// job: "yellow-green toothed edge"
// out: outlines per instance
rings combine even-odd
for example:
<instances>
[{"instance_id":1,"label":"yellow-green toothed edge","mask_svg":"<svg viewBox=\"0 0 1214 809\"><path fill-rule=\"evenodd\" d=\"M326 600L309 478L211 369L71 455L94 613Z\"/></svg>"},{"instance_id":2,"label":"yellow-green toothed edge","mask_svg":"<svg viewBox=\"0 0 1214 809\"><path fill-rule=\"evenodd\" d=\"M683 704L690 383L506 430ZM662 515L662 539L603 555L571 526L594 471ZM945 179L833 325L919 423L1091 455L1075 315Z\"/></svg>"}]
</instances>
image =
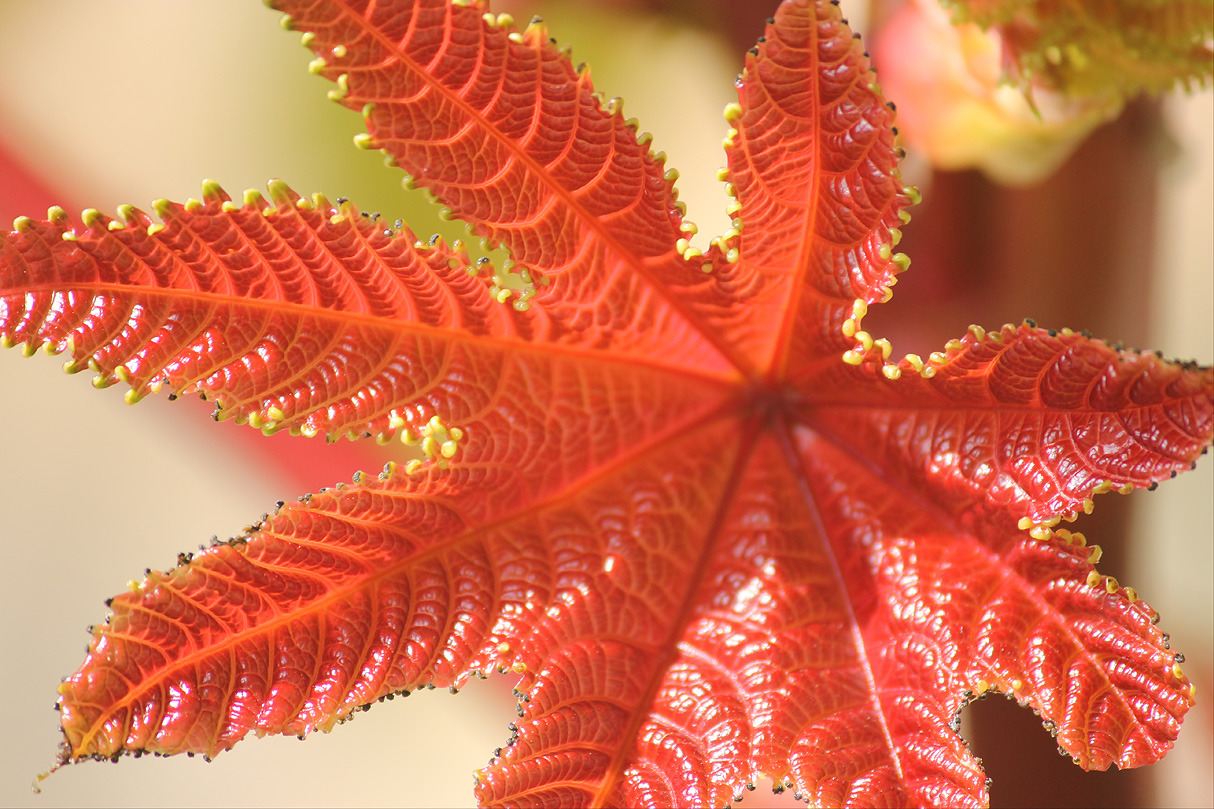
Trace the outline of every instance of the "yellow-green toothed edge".
<instances>
[{"instance_id":1,"label":"yellow-green toothed edge","mask_svg":"<svg viewBox=\"0 0 1214 809\"><path fill-rule=\"evenodd\" d=\"M854 299L851 316L846 318L841 327L842 336L857 341L852 348L844 352L841 358L847 364L860 365L868 361L876 361L883 376L890 381L895 381L908 371L927 378L932 377L943 360L937 361L938 353L933 353L926 364L918 355L908 354L901 361L894 363L888 362L893 349L887 339L875 340L862 329L862 320L867 313L870 302L862 299ZM880 246L877 252L878 258L893 265L891 275L882 291L881 303L890 302L899 275L909 269L910 259L905 253L894 252L893 248L901 241L902 235L900 228L894 227L889 230L889 242ZM908 199L908 207L921 202L921 195L917 188L905 185L900 191ZM910 213L904 208L899 211L899 219L904 225L910 221ZM880 357L871 353L875 347L881 351Z\"/></svg>"},{"instance_id":2,"label":"yellow-green toothed edge","mask_svg":"<svg viewBox=\"0 0 1214 809\"><path fill-rule=\"evenodd\" d=\"M737 126L743 111L739 102L731 102L724 107L723 113L725 120L729 127L722 143L723 147L728 150L735 146L735 139L739 133Z\"/></svg>"},{"instance_id":3,"label":"yellow-green toothed edge","mask_svg":"<svg viewBox=\"0 0 1214 809\"><path fill-rule=\"evenodd\" d=\"M390 418L388 428L376 437L377 442L383 444L388 443L396 435L404 445L419 447L425 459L412 459L401 466L407 474L412 474L427 461L432 461L441 469L448 469L450 459L454 458L458 451L460 442L466 437L462 428L447 426L436 414L415 434L406 428L406 421L399 414L393 413ZM395 464L391 464L380 477L384 479L399 467Z\"/></svg>"},{"instance_id":4,"label":"yellow-green toothed edge","mask_svg":"<svg viewBox=\"0 0 1214 809\"><path fill-rule=\"evenodd\" d=\"M244 191L242 197L244 206L251 209L263 209L267 203L259 190L250 188Z\"/></svg>"},{"instance_id":5,"label":"yellow-green toothed edge","mask_svg":"<svg viewBox=\"0 0 1214 809\"><path fill-rule=\"evenodd\" d=\"M332 101L340 102L348 96L349 92L349 79L348 74L344 73L339 75L335 83L337 87L328 91L327 97Z\"/></svg>"},{"instance_id":6,"label":"yellow-green toothed edge","mask_svg":"<svg viewBox=\"0 0 1214 809\"><path fill-rule=\"evenodd\" d=\"M280 179L275 178L270 180L267 184L267 190L273 203L278 206L285 206L293 204L298 197L289 186L285 182Z\"/></svg>"},{"instance_id":7,"label":"yellow-green toothed edge","mask_svg":"<svg viewBox=\"0 0 1214 809\"><path fill-rule=\"evenodd\" d=\"M74 340L70 335L65 339L64 352L67 353L69 358L63 363L62 368L63 372L67 374L73 374L77 373L83 369L75 356L76 350Z\"/></svg>"},{"instance_id":8,"label":"yellow-green toothed edge","mask_svg":"<svg viewBox=\"0 0 1214 809\"><path fill-rule=\"evenodd\" d=\"M514 28L514 18L508 13L495 14L487 12L482 15L482 20L491 28Z\"/></svg>"},{"instance_id":9,"label":"yellow-green toothed edge","mask_svg":"<svg viewBox=\"0 0 1214 809\"><path fill-rule=\"evenodd\" d=\"M436 414L422 427L420 440L421 448L427 459L434 460L440 468L445 469L449 466L448 461L455 456L458 450L458 443L465 437L462 429L457 427L447 427Z\"/></svg>"},{"instance_id":10,"label":"yellow-green toothed edge","mask_svg":"<svg viewBox=\"0 0 1214 809\"><path fill-rule=\"evenodd\" d=\"M1026 532L1031 539L1040 542L1058 542L1072 548L1087 548L1086 560L1094 566L1100 562L1103 557L1102 548L1098 545L1088 545L1084 534L1061 528L1052 528L1058 519L1052 519L1043 524L1034 524L1029 518L1021 518L1018 525L1021 530ZM1111 595L1121 591L1130 603L1138 603L1140 598L1135 588L1122 585L1115 577L1101 574L1093 569L1087 575L1085 583L1088 587L1099 590ZM1181 681L1186 677L1175 655L1167 656L1159 662L1165 677ZM1188 689L1188 697L1191 703L1195 700L1195 685L1191 682ZM1143 605L1150 612L1153 619L1157 618L1157 614L1149 606ZM1085 502L1085 511L1091 511L1087 508Z\"/></svg>"},{"instance_id":11,"label":"yellow-green toothed edge","mask_svg":"<svg viewBox=\"0 0 1214 809\"><path fill-rule=\"evenodd\" d=\"M247 421L250 426L261 431L264 435L269 436L274 434L281 428L281 424L285 417L284 410L274 405L270 405L249 415Z\"/></svg>"},{"instance_id":12,"label":"yellow-green toothed edge","mask_svg":"<svg viewBox=\"0 0 1214 809\"><path fill-rule=\"evenodd\" d=\"M375 436L376 443L385 445L392 441L401 431L406 425L405 420L398 414L394 412L390 414L388 427Z\"/></svg>"},{"instance_id":13,"label":"yellow-green toothed edge","mask_svg":"<svg viewBox=\"0 0 1214 809\"><path fill-rule=\"evenodd\" d=\"M227 194L218 181L209 178L202 181L201 188L203 200L207 202L222 202L230 199L229 195Z\"/></svg>"},{"instance_id":14,"label":"yellow-green toothed edge","mask_svg":"<svg viewBox=\"0 0 1214 809\"><path fill-rule=\"evenodd\" d=\"M547 40L551 42L547 27L541 16L534 16L525 27L523 33L526 39L538 40L542 41Z\"/></svg>"},{"instance_id":15,"label":"yellow-green toothed edge","mask_svg":"<svg viewBox=\"0 0 1214 809\"><path fill-rule=\"evenodd\" d=\"M536 296L539 287L547 286L551 279L536 276L530 268L524 268L518 273L512 272L517 265L512 259L506 259L500 269L494 269L491 262L486 261L485 264L494 270L491 277L492 283L488 291L490 296L499 303L506 303L515 297L512 306L518 311L526 311L530 306L530 300ZM477 272L484 267L478 263Z\"/></svg>"}]
</instances>

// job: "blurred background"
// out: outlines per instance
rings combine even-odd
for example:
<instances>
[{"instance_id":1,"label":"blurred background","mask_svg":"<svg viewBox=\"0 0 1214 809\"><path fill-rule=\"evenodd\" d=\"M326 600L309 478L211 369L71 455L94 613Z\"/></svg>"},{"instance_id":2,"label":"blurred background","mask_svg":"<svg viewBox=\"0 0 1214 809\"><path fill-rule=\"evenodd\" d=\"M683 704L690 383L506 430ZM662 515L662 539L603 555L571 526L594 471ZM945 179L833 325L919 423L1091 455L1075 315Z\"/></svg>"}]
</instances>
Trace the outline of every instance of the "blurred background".
<instances>
[{"instance_id":1,"label":"blurred background","mask_svg":"<svg viewBox=\"0 0 1214 809\"><path fill-rule=\"evenodd\" d=\"M120 766L89 763L59 771L33 796L30 783L53 762L59 737L54 686L80 663L89 625L105 618L103 602L149 566L162 569L215 534L226 539L283 500L382 465L382 449L344 442L331 446L210 421L208 405L153 396L131 409L118 388L95 392L85 374L64 376L58 359L0 351L0 655L7 724L0 740L0 806L339 805L470 806L472 774L506 738L514 713L506 679L475 682L457 696L436 692L383 704L330 735L248 741L209 765L190 759L124 759ZM352 148L359 117L323 100L329 85L304 69L310 56L259 2L225 0L202 3L2 0L0 18L0 222L58 204L70 211L198 196L203 178L217 179L233 195L279 176L300 192L349 197L362 209L405 219L419 235L464 236L462 224L440 222L423 197L400 190L398 171L383 169L379 155ZM913 150L905 171L925 192L902 246L915 262L889 304L874 308L865 326L894 340L896 353L930 353L974 322L989 328L1033 316L1041 326L1067 326L1208 364L1214 359L1214 105L1209 92L1131 103L1117 120L1098 129L1051 176L1027 187L1005 188L976 171L939 172ZM1158 608L1199 694L1176 748L1161 765L1125 773L1085 774L1061 757L1036 717L997 697L966 709L966 731L989 768L994 806L1214 806L1212 602L1214 470L1208 462L1148 496L1105 496L1082 530L1107 550L1100 569L1135 587ZM715 176L733 79L775 2L516 2L494 4L523 22L541 13L557 41L574 45L573 60L592 63L597 90L620 97L682 174L678 187L704 242L727 227L726 198ZM868 34L869 5L842 0L856 30ZM746 798L747 806L796 804L759 791ZM892 26L890 3L879 3L871 24Z\"/></svg>"}]
</instances>

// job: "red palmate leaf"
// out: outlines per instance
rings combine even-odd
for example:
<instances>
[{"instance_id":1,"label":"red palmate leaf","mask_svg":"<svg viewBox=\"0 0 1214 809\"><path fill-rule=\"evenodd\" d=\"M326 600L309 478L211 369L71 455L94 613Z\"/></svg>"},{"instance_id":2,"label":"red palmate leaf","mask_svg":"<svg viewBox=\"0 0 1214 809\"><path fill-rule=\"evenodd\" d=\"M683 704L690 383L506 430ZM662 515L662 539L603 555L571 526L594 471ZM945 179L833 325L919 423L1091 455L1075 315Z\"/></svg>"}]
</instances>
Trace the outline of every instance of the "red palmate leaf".
<instances>
[{"instance_id":1,"label":"red palmate leaf","mask_svg":"<svg viewBox=\"0 0 1214 809\"><path fill-rule=\"evenodd\" d=\"M141 751L219 753L249 734L325 731L375 700L423 686L454 686L497 669L520 674L516 735L477 777L483 805L702 805L727 803L764 775L822 805L981 805L986 799L985 775L956 732L959 710L976 695L999 690L1040 711L1075 761L1092 769L1150 763L1169 749L1193 694L1145 603L1094 568L1101 551L1059 525L1109 489L1152 485L1191 465L1214 434L1214 373L1027 325L970 333L928 358L888 362L889 346L861 328L868 305L885 299L904 258L892 252L911 192L901 187L891 121L862 50L831 3L785 0L745 67L727 149L738 220L705 256L689 246L670 178L614 104L602 104L537 22L520 32L477 2L374 3L278 1L345 103L364 111L370 139L481 235L511 251L521 270L479 279L459 245L417 244L410 233L271 184L272 205L252 192L238 205L212 184L196 204L157 203L160 224L132 208L118 222L88 211L80 228L55 211L45 223L22 218L0 247L0 335L6 343L70 352L69 369L93 365L99 385L128 382L134 400L161 386L215 398L219 412L273 430L417 439L425 457L282 506L238 539L208 549L117 597L80 670L60 687L65 762Z\"/></svg>"}]
</instances>

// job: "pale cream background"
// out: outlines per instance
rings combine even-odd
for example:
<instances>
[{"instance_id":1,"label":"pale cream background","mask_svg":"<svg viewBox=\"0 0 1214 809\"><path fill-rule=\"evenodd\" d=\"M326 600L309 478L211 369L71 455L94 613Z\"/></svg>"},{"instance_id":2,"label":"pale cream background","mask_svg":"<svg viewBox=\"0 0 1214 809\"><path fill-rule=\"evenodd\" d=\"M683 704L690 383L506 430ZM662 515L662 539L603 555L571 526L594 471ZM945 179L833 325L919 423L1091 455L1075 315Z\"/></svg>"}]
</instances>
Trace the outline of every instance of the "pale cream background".
<instances>
[{"instance_id":1,"label":"pale cream background","mask_svg":"<svg viewBox=\"0 0 1214 809\"><path fill-rule=\"evenodd\" d=\"M87 639L84 627L105 617L102 601L149 566L163 568L213 534L228 537L281 499L294 496L249 459L227 455L203 409L154 397L132 409L121 402L121 389L95 392L84 375L64 377L57 360L0 351L0 687L6 721L0 739L0 805L291 805L470 805L472 773L506 737L513 711L500 683L476 684L457 697L435 692L380 706L348 726L301 744L292 739L250 740L208 766L194 759L148 759L70 767L46 781L41 797L29 793L29 782L52 761L58 737L54 685L77 666ZM300 191L351 196L365 209L408 218L426 236L437 221L416 208L406 213L394 173L380 170L378 156L359 153L349 144L359 119L322 100L329 85L304 71L308 56L259 4L246 0L37 3L0 0L0 135L58 187L73 195L67 202L112 211L118 203L197 195L199 180L213 176L233 193L280 175ZM709 40L637 23L640 46L626 54L603 45L628 31L592 20L571 31L554 23L553 33L594 64L599 87L623 97L683 173L680 186L706 236L724 226L724 200L714 179L724 125L719 115L740 62ZM1161 238L1169 280L1160 287L1186 293L1156 300L1157 345L1169 354L1214 360L1211 332L1211 114L1208 95L1176 106L1194 140L1167 179L1170 232ZM1154 510L1138 514L1143 537L1133 583L1159 606L1180 649L1210 648L1211 463L1198 472L1141 500ZM1186 791L1166 794L1168 804L1211 805L1208 709L1205 735L1188 726L1162 780ZM642 55L680 73L677 105L663 91L676 89L625 71L626 62ZM334 483L353 470L334 469ZM1204 685L1198 699L1214 696Z\"/></svg>"}]
</instances>

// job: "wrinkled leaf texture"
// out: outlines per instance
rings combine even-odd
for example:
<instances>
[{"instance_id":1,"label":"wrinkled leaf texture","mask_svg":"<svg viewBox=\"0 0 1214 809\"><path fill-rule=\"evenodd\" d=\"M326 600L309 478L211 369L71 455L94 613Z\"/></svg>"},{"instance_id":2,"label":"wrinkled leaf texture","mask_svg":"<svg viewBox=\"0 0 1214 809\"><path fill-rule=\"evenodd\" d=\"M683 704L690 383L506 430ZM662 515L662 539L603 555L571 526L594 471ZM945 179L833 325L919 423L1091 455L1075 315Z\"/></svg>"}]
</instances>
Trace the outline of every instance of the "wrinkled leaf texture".
<instances>
[{"instance_id":1,"label":"wrinkled leaf texture","mask_svg":"<svg viewBox=\"0 0 1214 809\"><path fill-rule=\"evenodd\" d=\"M690 247L670 174L614 103L604 103L537 21L520 31L479 2L278 2L345 104L365 114L367 140L519 265L514 288L451 247L275 184L236 203L211 183L200 200L120 213L18 220L0 255L0 333L7 344L69 353L68 370L93 367L99 387L122 381L136 400L154 389L204 393L227 416L270 430L420 440L428 458L285 504L241 537L212 547L116 596L80 670L60 687L65 762L137 752L218 754L249 734L324 731L372 701L425 686L459 686L476 674L519 673L516 734L476 779L482 805L722 805L766 775L820 805L983 805L986 778L956 730L959 711L975 695L999 690L1040 712L1067 753L1088 769L1151 763L1169 749L1194 693L1143 601L1094 569L1100 551L1059 523L1091 508L1096 493L1150 486L1187 468L1212 442L1214 375L1202 369L1028 324L968 332L931 357L889 361L889 346L861 329L867 306L885 300L905 258L892 252L912 194L900 183L892 120L861 47L831 3L785 0L745 66L726 144L735 225L704 253Z\"/></svg>"}]
</instances>

